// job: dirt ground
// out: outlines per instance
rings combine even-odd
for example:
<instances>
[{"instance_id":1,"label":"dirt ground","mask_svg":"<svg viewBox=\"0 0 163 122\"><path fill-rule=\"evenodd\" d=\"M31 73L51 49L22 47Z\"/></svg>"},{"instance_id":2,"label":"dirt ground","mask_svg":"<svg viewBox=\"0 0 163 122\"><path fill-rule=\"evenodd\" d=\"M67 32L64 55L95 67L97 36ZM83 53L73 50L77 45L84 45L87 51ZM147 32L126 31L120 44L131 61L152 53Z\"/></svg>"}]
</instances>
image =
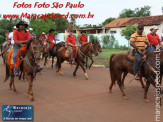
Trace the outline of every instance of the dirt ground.
<instances>
[{"instance_id":1,"label":"dirt ground","mask_svg":"<svg viewBox=\"0 0 163 122\"><path fill-rule=\"evenodd\" d=\"M42 75L38 74L35 82L34 80L33 88L35 100L34 102L31 102L27 94L28 85L27 81L15 79L15 83L18 93L8 90L8 86L9 82L3 83L4 78L5 74L5 68L1 58L0 59L0 107L4 104L28 105L31 104L34 106L34 122L132 122L155 122L155 108L154 91L155 89L151 86L148 93L149 103L145 103L143 96L143 90L140 85L139 81L132 81L130 84L129 82L133 77L132 75L128 75L125 81L125 91L128 97L128 100L124 100L119 89L117 85L113 87L113 93L108 93L108 88L110 84L110 79L109 70L101 68L92 68L91 70L87 70L89 78L89 80L85 80L83 72L80 67L75 78L71 75L75 67L67 64L63 64L63 70L65 74L64 76L61 76L55 72L55 69L47 68L43 68ZM0 112L0 118L2 118L2 114ZM161 108L161 112L163 112L163 108ZM161 120L163 120L163 116L161 116Z\"/></svg>"}]
</instances>

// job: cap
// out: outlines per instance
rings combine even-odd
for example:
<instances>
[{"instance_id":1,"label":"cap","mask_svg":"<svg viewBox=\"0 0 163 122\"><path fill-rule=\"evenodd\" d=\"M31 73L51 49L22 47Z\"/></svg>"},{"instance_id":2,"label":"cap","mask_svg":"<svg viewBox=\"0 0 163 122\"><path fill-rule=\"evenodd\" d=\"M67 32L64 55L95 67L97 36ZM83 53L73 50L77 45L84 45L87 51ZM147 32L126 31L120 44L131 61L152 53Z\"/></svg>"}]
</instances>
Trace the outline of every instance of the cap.
<instances>
[{"instance_id":1,"label":"cap","mask_svg":"<svg viewBox=\"0 0 163 122\"><path fill-rule=\"evenodd\" d=\"M138 24L138 29L144 29L144 26L140 24L139 26Z\"/></svg>"},{"instance_id":2,"label":"cap","mask_svg":"<svg viewBox=\"0 0 163 122\"><path fill-rule=\"evenodd\" d=\"M33 29L31 28L29 28L29 31L33 31Z\"/></svg>"},{"instance_id":3,"label":"cap","mask_svg":"<svg viewBox=\"0 0 163 122\"><path fill-rule=\"evenodd\" d=\"M156 26L152 26L150 29L150 31L154 29L157 30L158 30L158 27Z\"/></svg>"}]
</instances>

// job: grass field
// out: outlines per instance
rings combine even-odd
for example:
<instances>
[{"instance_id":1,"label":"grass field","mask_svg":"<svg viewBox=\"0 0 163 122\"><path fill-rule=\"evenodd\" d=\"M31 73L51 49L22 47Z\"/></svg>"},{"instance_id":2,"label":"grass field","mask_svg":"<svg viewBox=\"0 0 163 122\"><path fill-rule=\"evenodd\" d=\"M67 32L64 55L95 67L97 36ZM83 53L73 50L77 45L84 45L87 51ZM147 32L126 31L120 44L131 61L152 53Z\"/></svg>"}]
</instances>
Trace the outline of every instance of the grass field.
<instances>
[{"instance_id":1,"label":"grass field","mask_svg":"<svg viewBox=\"0 0 163 122\"><path fill-rule=\"evenodd\" d=\"M102 53L98 53L100 54L96 57L94 57L93 56L94 62L95 60L94 65L106 65L104 66L109 67L109 61L110 57L112 54L123 53L127 52L127 50L125 49L102 49Z\"/></svg>"}]
</instances>

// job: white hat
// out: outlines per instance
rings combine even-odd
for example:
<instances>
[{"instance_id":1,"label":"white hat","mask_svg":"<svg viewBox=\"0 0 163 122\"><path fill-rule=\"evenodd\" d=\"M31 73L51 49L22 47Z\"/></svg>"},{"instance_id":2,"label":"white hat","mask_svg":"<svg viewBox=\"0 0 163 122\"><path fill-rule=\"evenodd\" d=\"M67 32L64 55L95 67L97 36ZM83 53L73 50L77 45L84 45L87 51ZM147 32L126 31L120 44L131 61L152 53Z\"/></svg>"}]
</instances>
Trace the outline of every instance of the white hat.
<instances>
[{"instance_id":1,"label":"white hat","mask_svg":"<svg viewBox=\"0 0 163 122\"><path fill-rule=\"evenodd\" d=\"M15 25L13 28L13 29L17 29Z\"/></svg>"},{"instance_id":2,"label":"white hat","mask_svg":"<svg viewBox=\"0 0 163 122\"><path fill-rule=\"evenodd\" d=\"M154 30L158 30L158 27L157 26L153 26L149 29L151 30L156 29Z\"/></svg>"},{"instance_id":3,"label":"white hat","mask_svg":"<svg viewBox=\"0 0 163 122\"><path fill-rule=\"evenodd\" d=\"M31 28L29 28L29 31L33 31L33 29Z\"/></svg>"},{"instance_id":4,"label":"white hat","mask_svg":"<svg viewBox=\"0 0 163 122\"><path fill-rule=\"evenodd\" d=\"M45 34L45 32L42 32L42 34Z\"/></svg>"}]
</instances>

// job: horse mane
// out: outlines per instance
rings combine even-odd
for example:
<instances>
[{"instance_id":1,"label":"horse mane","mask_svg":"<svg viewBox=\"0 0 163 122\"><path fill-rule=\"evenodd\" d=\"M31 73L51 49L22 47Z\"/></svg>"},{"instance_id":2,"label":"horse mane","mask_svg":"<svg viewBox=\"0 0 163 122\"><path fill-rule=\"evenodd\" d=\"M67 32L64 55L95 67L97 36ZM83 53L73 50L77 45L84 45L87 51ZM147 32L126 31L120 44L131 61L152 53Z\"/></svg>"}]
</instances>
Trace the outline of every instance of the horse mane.
<instances>
[{"instance_id":1,"label":"horse mane","mask_svg":"<svg viewBox=\"0 0 163 122\"><path fill-rule=\"evenodd\" d=\"M81 46L82 47L83 47L93 42L90 42L86 44Z\"/></svg>"}]
</instances>

